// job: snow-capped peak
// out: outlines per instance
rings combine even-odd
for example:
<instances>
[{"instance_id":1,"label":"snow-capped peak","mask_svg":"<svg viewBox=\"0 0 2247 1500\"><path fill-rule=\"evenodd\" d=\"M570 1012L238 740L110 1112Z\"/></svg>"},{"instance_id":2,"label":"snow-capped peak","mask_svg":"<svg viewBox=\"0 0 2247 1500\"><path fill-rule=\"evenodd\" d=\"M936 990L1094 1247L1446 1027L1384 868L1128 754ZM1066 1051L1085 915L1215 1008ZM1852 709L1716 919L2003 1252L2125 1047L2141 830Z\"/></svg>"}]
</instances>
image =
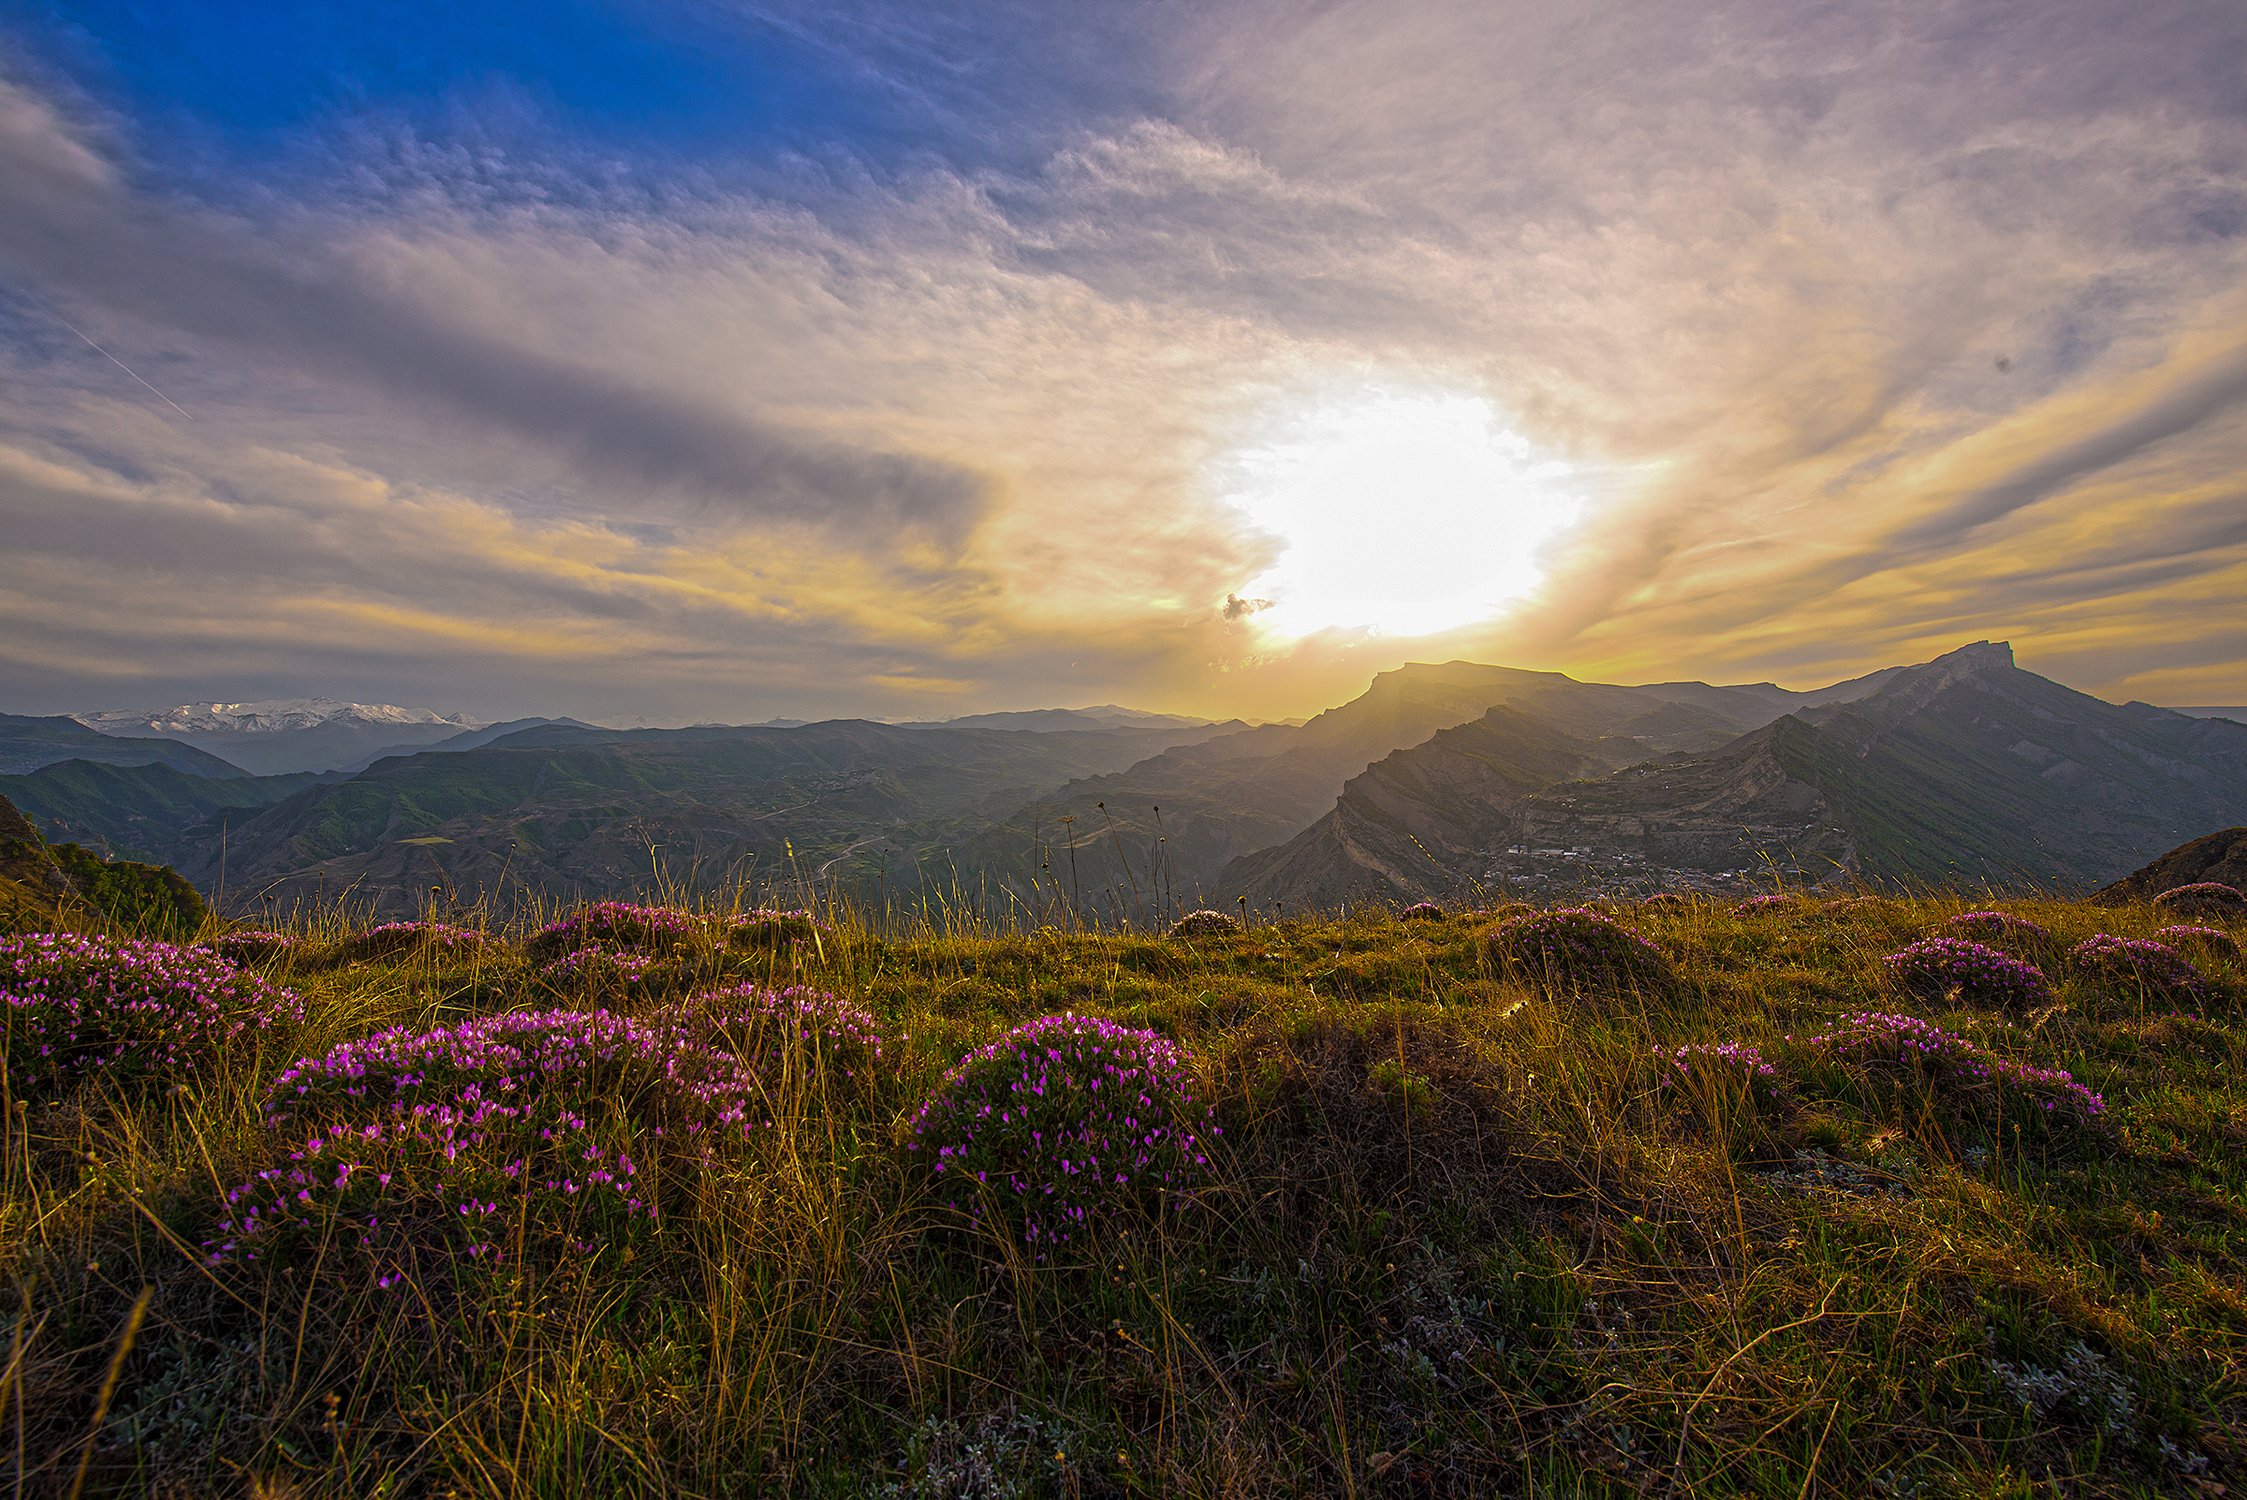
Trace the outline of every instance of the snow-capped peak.
<instances>
[{"instance_id":1,"label":"snow-capped peak","mask_svg":"<svg viewBox=\"0 0 2247 1500\"><path fill-rule=\"evenodd\" d=\"M480 721L461 715L441 715L427 709L350 703L323 697L233 702L197 702L154 710L100 711L75 715L76 721L100 732L199 733L255 733L300 731L338 722L373 726L440 725L466 730L483 727Z\"/></svg>"}]
</instances>

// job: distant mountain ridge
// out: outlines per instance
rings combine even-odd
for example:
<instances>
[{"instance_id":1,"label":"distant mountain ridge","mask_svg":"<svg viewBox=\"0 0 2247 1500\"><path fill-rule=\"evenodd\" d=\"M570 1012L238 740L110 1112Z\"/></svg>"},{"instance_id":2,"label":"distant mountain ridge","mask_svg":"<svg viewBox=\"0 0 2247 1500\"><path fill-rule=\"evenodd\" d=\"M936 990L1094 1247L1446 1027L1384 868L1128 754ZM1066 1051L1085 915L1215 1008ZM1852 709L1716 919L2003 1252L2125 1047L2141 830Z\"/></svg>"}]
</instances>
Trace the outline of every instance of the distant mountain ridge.
<instances>
[{"instance_id":1,"label":"distant mountain ridge","mask_svg":"<svg viewBox=\"0 0 2247 1500\"><path fill-rule=\"evenodd\" d=\"M166 765L191 775L215 778L239 777L248 774L241 766L177 739L153 736L122 740L102 733L66 716L25 716L0 714L0 775L30 774L46 766L74 759L112 765Z\"/></svg>"},{"instance_id":2,"label":"distant mountain ridge","mask_svg":"<svg viewBox=\"0 0 2247 1500\"><path fill-rule=\"evenodd\" d=\"M172 737L217 755L252 774L265 775L352 769L384 754L408 753L484 726L473 718L393 705L370 705L316 697L234 702L193 703L152 710L110 710L74 715L77 722L102 734L120 738Z\"/></svg>"},{"instance_id":3,"label":"distant mountain ridge","mask_svg":"<svg viewBox=\"0 0 2247 1500\"><path fill-rule=\"evenodd\" d=\"M381 913L412 912L431 897L492 900L502 910L645 890L654 879L842 889L878 902L936 900L1021 919L1156 922L1186 906L1240 902L1292 910L1509 894L1547 900L1681 887L1734 892L1771 882L2088 889L2208 829L2247 823L2247 724L2133 703L2115 706L2020 669L2005 643L1983 643L1805 692L1765 683L1592 684L1559 674L1460 661L1413 664L1375 675L1363 694L1298 724L1215 723L1108 706L971 715L952 721L616 730L560 718L462 727L433 714L410 726L309 709L310 727L182 731L287 745L345 726L434 735L421 745L364 747L342 769L253 776L178 741L110 739L70 720L14 720L28 770L0 785L45 829L109 852L170 861L226 902L349 899ZM289 722L289 713L217 704L236 721ZM126 747L167 747L140 765L99 762Z\"/></svg>"},{"instance_id":4,"label":"distant mountain ridge","mask_svg":"<svg viewBox=\"0 0 2247 1500\"><path fill-rule=\"evenodd\" d=\"M1492 717L1387 757L1350 782L1334 809L1287 844L1231 864L1216 883L1257 903L1315 907L1353 900L1409 900L1494 889L1541 897L1585 890L1635 892L1679 884L1734 890L1771 878L2081 888L2114 876L2183 838L2247 816L2247 726L2139 705L2114 706L2017 668L2007 644L1980 642L1919 666L1878 674L1869 692L1810 694L1802 707L1723 744L1609 767L1554 723Z\"/></svg>"}]
</instances>

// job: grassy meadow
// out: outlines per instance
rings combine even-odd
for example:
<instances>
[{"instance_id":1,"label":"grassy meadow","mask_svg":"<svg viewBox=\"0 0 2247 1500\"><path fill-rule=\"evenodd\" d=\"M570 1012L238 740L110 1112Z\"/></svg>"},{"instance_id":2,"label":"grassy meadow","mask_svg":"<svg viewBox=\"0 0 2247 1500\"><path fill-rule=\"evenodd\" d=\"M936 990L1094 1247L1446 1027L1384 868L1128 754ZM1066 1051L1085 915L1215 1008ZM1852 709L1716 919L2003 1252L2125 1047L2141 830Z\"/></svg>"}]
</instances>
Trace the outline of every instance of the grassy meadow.
<instances>
[{"instance_id":1,"label":"grassy meadow","mask_svg":"<svg viewBox=\"0 0 2247 1500\"><path fill-rule=\"evenodd\" d=\"M1643 961L1523 957L1486 935L1518 912L1358 915L1174 935L872 921L844 909L771 929L711 910L657 930L596 932L570 951L523 931L369 937L330 917L240 964L293 1002L212 1042L173 1028L162 1064L135 1068L117 1046L50 1068L12 1013L1 1162L0 1494L931 1496L1636 1494L1798 1496L2221 1495L2247 1482L2247 979L2234 947L2247 923L2041 899L1995 903L2041 926L1991 938L2050 981L2028 993L1906 982L1883 960L1981 902L1807 897L1743 906L1691 898L1604 908L1659 952ZM1069 1238L1026 1237L1018 1196L932 1167L936 1124L921 1110L957 1061L1025 1022L1072 1011L1174 1041L1191 1144L1165 1180L1068 1181ZM506 1061L480 1017L599 1009L649 1020L538 1079ZM2217 934L2178 943L2207 983L2190 993L2069 958L2094 933L2141 939L2184 919ZM678 1002L716 988L754 997L796 985L834 996L860 1029L794 1025L762 998L721 1027ZM386 1094L443 1084L441 1134L382 1135ZM411 1056L368 1087L368 1038L391 1029L475 1038ZM1165 1103L1150 1083L1124 1106L1136 1131ZM290 1069L356 1043L349 1068ZM286 1224L244 1232L245 1202Z\"/></svg>"}]
</instances>

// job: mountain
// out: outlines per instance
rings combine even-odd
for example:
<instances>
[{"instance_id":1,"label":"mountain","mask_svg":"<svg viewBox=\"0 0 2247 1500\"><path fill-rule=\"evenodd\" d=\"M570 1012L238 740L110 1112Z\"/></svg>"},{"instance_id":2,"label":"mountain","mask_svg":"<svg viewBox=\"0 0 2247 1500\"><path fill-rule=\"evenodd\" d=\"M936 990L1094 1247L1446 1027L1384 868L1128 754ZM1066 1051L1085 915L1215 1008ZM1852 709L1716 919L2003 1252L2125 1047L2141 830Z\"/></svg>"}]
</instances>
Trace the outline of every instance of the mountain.
<instances>
[{"instance_id":1,"label":"mountain","mask_svg":"<svg viewBox=\"0 0 2247 1500\"><path fill-rule=\"evenodd\" d=\"M562 724L534 726L477 749L384 760L349 780L308 788L229 827L224 859L226 896L234 906L348 898L383 914L417 911L434 886L465 900L488 898L503 910L643 889L659 876L702 890L739 877L777 885L813 876L855 883L869 891L917 891L922 860L935 845L1075 778L1123 767L1210 730L1170 728L1035 732L833 721L794 729L728 728L617 731ZM204 888L216 891L222 867L215 842L182 868Z\"/></svg>"},{"instance_id":2,"label":"mountain","mask_svg":"<svg viewBox=\"0 0 2247 1500\"><path fill-rule=\"evenodd\" d=\"M2233 827L2195 839L2164 854L2096 893L2095 900L2118 902L2149 899L2180 886L2203 882L2215 882L2247 890L2247 827Z\"/></svg>"},{"instance_id":3,"label":"mountain","mask_svg":"<svg viewBox=\"0 0 2247 1500\"><path fill-rule=\"evenodd\" d=\"M612 732L573 718L528 717L486 725L462 731L429 743L392 745L366 755L338 769L354 772L366 769L377 761L388 757L427 753L451 753L478 748L522 731L556 726L602 733Z\"/></svg>"},{"instance_id":4,"label":"mountain","mask_svg":"<svg viewBox=\"0 0 2247 1500\"><path fill-rule=\"evenodd\" d=\"M257 778L237 772L224 778L188 774L165 764L118 766L76 759L43 767L25 776L0 776L0 791L50 839L77 841L113 857L128 857L172 865L190 862L223 839L226 825L242 812L268 806L323 779L312 772Z\"/></svg>"},{"instance_id":5,"label":"mountain","mask_svg":"<svg viewBox=\"0 0 2247 1500\"><path fill-rule=\"evenodd\" d=\"M997 712L964 716L938 722L953 728L1018 729L1040 731L1124 727L1157 728L1204 728L1215 721L1132 709L1111 705L1103 705L1079 709L1046 709Z\"/></svg>"},{"instance_id":6,"label":"mountain","mask_svg":"<svg viewBox=\"0 0 2247 1500\"><path fill-rule=\"evenodd\" d=\"M1561 674L1461 662L1411 665L1377 675L1364 695L1297 726L1263 725L1171 750L1117 774L1085 780L1029 804L951 853L961 879L978 887L997 885L1030 910L1072 901L1085 912L1150 920L1166 909L1239 893L1229 862L1285 843L1332 808L1348 781L1375 761L1505 705L1538 717L1546 732L1589 745L1590 765L1609 766L1665 751L1716 746L1812 697L1765 685L1735 689L1688 682L1635 687L1582 683Z\"/></svg>"},{"instance_id":7,"label":"mountain","mask_svg":"<svg viewBox=\"0 0 2247 1500\"><path fill-rule=\"evenodd\" d=\"M114 739L68 717L37 717L0 714L0 775L22 775L59 762L76 759L115 765L166 765L192 775L221 778L247 775L241 767L177 739L148 737L129 740Z\"/></svg>"},{"instance_id":8,"label":"mountain","mask_svg":"<svg viewBox=\"0 0 2247 1500\"><path fill-rule=\"evenodd\" d=\"M0 932L40 930L63 926L81 928L107 920L129 934L183 938L193 935L204 922L206 907L198 893L176 873L160 866L105 860L71 843L49 844L5 797L0 797Z\"/></svg>"},{"instance_id":9,"label":"mountain","mask_svg":"<svg viewBox=\"0 0 2247 1500\"><path fill-rule=\"evenodd\" d=\"M2247 724L2247 706L2196 706L2194 707L2178 707L2171 711L2193 717L2217 717Z\"/></svg>"},{"instance_id":10,"label":"mountain","mask_svg":"<svg viewBox=\"0 0 2247 1500\"><path fill-rule=\"evenodd\" d=\"M1570 744L1552 723L1492 722L1392 755L1349 784L1334 809L1290 843L1229 865L1217 885L1256 904L1323 905L1346 899L1411 900L1497 887L1532 896L1674 887L1740 888L1775 874L1798 879L2082 888L2111 878L2190 833L2247 817L2247 726L2137 705L2113 706L2016 667L2009 645L1979 642L1927 663L1858 680L1870 691L1803 695L1803 706L1716 747L1648 757L1627 767L1597 766L1597 748Z\"/></svg>"},{"instance_id":11,"label":"mountain","mask_svg":"<svg viewBox=\"0 0 2247 1500\"><path fill-rule=\"evenodd\" d=\"M255 775L344 769L377 755L406 753L481 727L480 722L460 715L446 716L422 709L348 703L326 698L301 698L239 703L200 703L155 710L107 711L75 715L77 722L104 735L123 738L171 737L210 752Z\"/></svg>"}]
</instances>

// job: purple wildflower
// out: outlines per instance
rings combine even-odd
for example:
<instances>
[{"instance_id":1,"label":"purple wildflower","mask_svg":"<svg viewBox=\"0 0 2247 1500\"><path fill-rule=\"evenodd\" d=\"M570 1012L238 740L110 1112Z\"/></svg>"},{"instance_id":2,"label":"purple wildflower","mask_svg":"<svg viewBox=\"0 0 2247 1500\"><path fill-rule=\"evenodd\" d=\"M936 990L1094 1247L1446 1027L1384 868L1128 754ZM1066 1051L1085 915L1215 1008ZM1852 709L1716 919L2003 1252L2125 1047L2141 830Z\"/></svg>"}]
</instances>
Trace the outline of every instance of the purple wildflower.
<instances>
[{"instance_id":1,"label":"purple wildflower","mask_svg":"<svg viewBox=\"0 0 2247 1500\"><path fill-rule=\"evenodd\" d=\"M596 902L539 930L526 942L526 952L536 961L591 947L615 947L664 951L703 932L703 924L694 915L674 909L614 901Z\"/></svg>"},{"instance_id":2,"label":"purple wildflower","mask_svg":"<svg viewBox=\"0 0 2247 1500\"><path fill-rule=\"evenodd\" d=\"M35 932L0 938L0 1017L5 1019L8 1076L19 1091L29 1092L40 1079L59 1081L96 1069L117 1078L149 1072L180 1073L206 1064L223 1049L278 1026L301 1024L305 1014L301 999L208 950L149 940L114 940L77 934Z\"/></svg>"},{"instance_id":3,"label":"purple wildflower","mask_svg":"<svg viewBox=\"0 0 2247 1500\"><path fill-rule=\"evenodd\" d=\"M2023 1011L2049 1004L2053 997L2049 983L2039 969L1980 943L1957 937L1928 937L1885 957L1881 962L1895 983L1906 992L1930 1000Z\"/></svg>"},{"instance_id":4,"label":"purple wildflower","mask_svg":"<svg viewBox=\"0 0 2247 1500\"><path fill-rule=\"evenodd\" d=\"M1801 1039L1798 1045L1807 1052L1874 1075L1911 1078L1960 1103L1986 1098L2018 1099L2034 1118L2084 1123L2105 1114L2105 1100L2063 1070L2041 1068L2001 1058L1975 1043L1923 1019L1899 1013L1860 1011L1845 1015L1824 1032Z\"/></svg>"},{"instance_id":5,"label":"purple wildflower","mask_svg":"<svg viewBox=\"0 0 2247 1500\"><path fill-rule=\"evenodd\" d=\"M1400 921L1429 921L1442 919L1446 914L1440 904L1430 901L1422 901L1406 907L1400 914Z\"/></svg>"},{"instance_id":6,"label":"purple wildflower","mask_svg":"<svg viewBox=\"0 0 2247 1500\"><path fill-rule=\"evenodd\" d=\"M2154 940L2174 949L2183 950L2190 949L2213 957L2239 959L2242 952L2239 942L2226 931L2201 925L2174 925L2159 929L2154 935Z\"/></svg>"},{"instance_id":7,"label":"purple wildflower","mask_svg":"<svg viewBox=\"0 0 2247 1500\"><path fill-rule=\"evenodd\" d=\"M1941 934L1969 940L2018 958L2038 961L2057 955L2059 943L2054 934L2040 923L2014 914L1991 910L1976 910L1953 915L1943 923Z\"/></svg>"},{"instance_id":8,"label":"purple wildflower","mask_svg":"<svg viewBox=\"0 0 2247 1500\"><path fill-rule=\"evenodd\" d=\"M952 1067L911 1121L908 1149L920 1153L954 1208L979 1216L986 1201L1020 1228L1026 1243L1040 1247L1065 1244L1151 1196L1160 1205L1202 1183L1209 1173L1204 1131L1214 1135L1211 1110L1195 1102L1185 1055L1175 1044L1153 1032L1129 1029L1104 1019L1065 1013L1020 1025Z\"/></svg>"},{"instance_id":9,"label":"purple wildflower","mask_svg":"<svg viewBox=\"0 0 2247 1500\"><path fill-rule=\"evenodd\" d=\"M2068 957L2074 968L2106 989L2166 1003L2196 1002L2207 998L2210 985L2188 959L2164 943L2098 933L2076 945Z\"/></svg>"},{"instance_id":10,"label":"purple wildflower","mask_svg":"<svg viewBox=\"0 0 2247 1500\"><path fill-rule=\"evenodd\" d=\"M480 931L442 922L416 920L384 923L347 939L340 946L340 951L351 959L372 959L425 950L449 954L473 951L482 947L485 938Z\"/></svg>"}]
</instances>

